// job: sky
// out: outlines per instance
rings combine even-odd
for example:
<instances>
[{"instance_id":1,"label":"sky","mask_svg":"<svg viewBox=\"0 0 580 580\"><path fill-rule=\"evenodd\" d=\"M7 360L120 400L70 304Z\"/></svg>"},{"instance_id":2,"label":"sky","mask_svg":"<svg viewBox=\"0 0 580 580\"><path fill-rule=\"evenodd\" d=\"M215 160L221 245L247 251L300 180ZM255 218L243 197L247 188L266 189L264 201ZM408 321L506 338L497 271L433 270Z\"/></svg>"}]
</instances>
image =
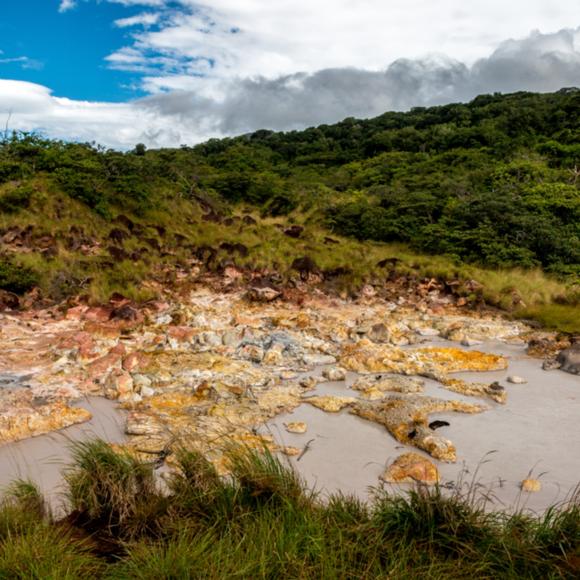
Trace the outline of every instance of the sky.
<instances>
[{"instance_id":1,"label":"sky","mask_svg":"<svg viewBox=\"0 0 580 580\"><path fill-rule=\"evenodd\" d=\"M295 0L3 0L0 15L0 125L68 140L94 141L112 148L128 149L141 142L153 147L198 143L208 138L246 133L258 129L290 130L339 121L346 117L373 117L385 111L468 100L481 93L523 90L548 91L580 84L580 0Z\"/></svg>"}]
</instances>

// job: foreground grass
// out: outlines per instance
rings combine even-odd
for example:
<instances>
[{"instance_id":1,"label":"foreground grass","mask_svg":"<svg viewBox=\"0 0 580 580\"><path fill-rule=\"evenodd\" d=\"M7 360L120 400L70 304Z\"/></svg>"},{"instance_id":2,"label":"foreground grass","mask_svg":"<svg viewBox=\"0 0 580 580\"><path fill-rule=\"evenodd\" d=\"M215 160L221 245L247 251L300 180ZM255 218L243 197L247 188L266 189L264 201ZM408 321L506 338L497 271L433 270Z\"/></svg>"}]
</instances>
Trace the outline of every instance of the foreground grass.
<instances>
[{"instance_id":1,"label":"foreground grass","mask_svg":"<svg viewBox=\"0 0 580 580\"><path fill-rule=\"evenodd\" d=\"M229 453L232 477L220 478L211 464L196 452L182 451L177 455L179 470L163 493L158 488L152 470L129 455L113 452L104 442L96 441L75 445L75 463L66 475L70 516L60 522L51 517L34 485L18 481L6 494L0 513L0 578L52 579L71 578L128 579L249 578L354 578L576 578L580 572L580 504L578 497L538 518L489 512L465 497L419 488L400 498L379 490L369 505L351 497L336 495L324 502L306 489L298 475L268 453L236 448Z\"/></svg>"}]
</instances>

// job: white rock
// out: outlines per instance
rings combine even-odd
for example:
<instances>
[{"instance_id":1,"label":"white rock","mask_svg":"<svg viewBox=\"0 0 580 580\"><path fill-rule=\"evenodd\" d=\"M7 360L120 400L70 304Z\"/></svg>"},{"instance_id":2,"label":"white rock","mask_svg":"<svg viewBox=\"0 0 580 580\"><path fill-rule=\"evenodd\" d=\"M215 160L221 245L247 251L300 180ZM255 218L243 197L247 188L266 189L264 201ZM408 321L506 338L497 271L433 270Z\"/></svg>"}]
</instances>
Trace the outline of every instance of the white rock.
<instances>
[{"instance_id":1,"label":"white rock","mask_svg":"<svg viewBox=\"0 0 580 580\"><path fill-rule=\"evenodd\" d=\"M167 325L171 323L172 319L171 315L167 314L163 314L155 318L154 322L158 325Z\"/></svg>"},{"instance_id":2,"label":"white rock","mask_svg":"<svg viewBox=\"0 0 580 580\"><path fill-rule=\"evenodd\" d=\"M302 359L305 364L311 366L327 365L336 363L336 358L330 355L316 354L305 354Z\"/></svg>"},{"instance_id":3,"label":"white rock","mask_svg":"<svg viewBox=\"0 0 580 580\"><path fill-rule=\"evenodd\" d=\"M508 382L514 384L526 384L528 381L524 378L519 376L513 375L514 376L509 376L507 379Z\"/></svg>"},{"instance_id":4,"label":"white rock","mask_svg":"<svg viewBox=\"0 0 580 580\"><path fill-rule=\"evenodd\" d=\"M145 398L153 396L155 394L155 390L150 387L144 386L143 385L140 389L140 395Z\"/></svg>"},{"instance_id":5,"label":"white rock","mask_svg":"<svg viewBox=\"0 0 580 580\"><path fill-rule=\"evenodd\" d=\"M334 367L332 368L327 368L323 370L322 375L330 381L344 381L346 378L346 371L339 367Z\"/></svg>"},{"instance_id":6,"label":"white rock","mask_svg":"<svg viewBox=\"0 0 580 580\"><path fill-rule=\"evenodd\" d=\"M436 329L432 328L422 328L417 332L421 335L419 336L428 337L435 337L440 335L440 331Z\"/></svg>"},{"instance_id":7,"label":"white rock","mask_svg":"<svg viewBox=\"0 0 580 580\"><path fill-rule=\"evenodd\" d=\"M480 345L482 344L482 341L466 337L461 341L461 345L466 347L470 347Z\"/></svg>"}]
</instances>

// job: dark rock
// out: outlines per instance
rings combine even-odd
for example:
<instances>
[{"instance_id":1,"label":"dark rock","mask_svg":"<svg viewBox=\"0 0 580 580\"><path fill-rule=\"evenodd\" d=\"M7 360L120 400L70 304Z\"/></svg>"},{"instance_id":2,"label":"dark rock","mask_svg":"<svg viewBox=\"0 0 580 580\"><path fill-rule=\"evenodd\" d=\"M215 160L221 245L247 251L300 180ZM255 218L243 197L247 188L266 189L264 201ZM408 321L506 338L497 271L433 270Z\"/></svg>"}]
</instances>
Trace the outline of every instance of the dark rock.
<instances>
[{"instance_id":1,"label":"dark rock","mask_svg":"<svg viewBox=\"0 0 580 580\"><path fill-rule=\"evenodd\" d=\"M324 243L327 245L336 245L340 243L339 241L329 237L325 237L324 239Z\"/></svg>"},{"instance_id":2,"label":"dark rock","mask_svg":"<svg viewBox=\"0 0 580 580\"><path fill-rule=\"evenodd\" d=\"M212 211L208 213L207 213L202 216L203 221L208 222L217 223L221 223L223 218L222 217L222 216Z\"/></svg>"},{"instance_id":3,"label":"dark rock","mask_svg":"<svg viewBox=\"0 0 580 580\"><path fill-rule=\"evenodd\" d=\"M0 311L10 309L14 310L19 308L20 304L19 299L17 295L7 291L0 289Z\"/></svg>"},{"instance_id":4,"label":"dark rock","mask_svg":"<svg viewBox=\"0 0 580 580\"><path fill-rule=\"evenodd\" d=\"M297 239L301 237L301 236L304 231L304 227L297 225L293 225L284 230L284 234L289 237Z\"/></svg>"},{"instance_id":5,"label":"dark rock","mask_svg":"<svg viewBox=\"0 0 580 580\"><path fill-rule=\"evenodd\" d=\"M560 352L557 357L557 361L560 365L560 370L573 374L580 374L580 343L575 342L571 347Z\"/></svg>"},{"instance_id":6,"label":"dark rock","mask_svg":"<svg viewBox=\"0 0 580 580\"><path fill-rule=\"evenodd\" d=\"M243 257L247 257L249 253L248 247L241 243L232 243L224 242L220 245L220 249L224 250L230 253L236 253Z\"/></svg>"},{"instance_id":7,"label":"dark rock","mask_svg":"<svg viewBox=\"0 0 580 580\"><path fill-rule=\"evenodd\" d=\"M111 319L115 319L129 321L133 321L138 320L139 314L137 309L128 304L123 305L114 309L111 314Z\"/></svg>"},{"instance_id":8,"label":"dark rock","mask_svg":"<svg viewBox=\"0 0 580 580\"><path fill-rule=\"evenodd\" d=\"M135 228L135 224L131 219L126 216L121 214L114 219L113 222L123 226L131 232L133 232L134 228Z\"/></svg>"},{"instance_id":9,"label":"dark rock","mask_svg":"<svg viewBox=\"0 0 580 580\"><path fill-rule=\"evenodd\" d=\"M110 256L116 261L122 261L128 259L129 255L123 248L121 248L114 246L108 246L107 250Z\"/></svg>"},{"instance_id":10,"label":"dark rock","mask_svg":"<svg viewBox=\"0 0 580 580\"><path fill-rule=\"evenodd\" d=\"M505 389L504 387L499 384L500 383L496 381L489 385L489 389L493 391L499 392L503 392Z\"/></svg>"},{"instance_id":11,"label":"dark rock","mask_svg":"<svg viewBox=\"0 0 580 580\"><path fill-rule=\"evenodd\" d=\"M156 238L145 238L143 241L149 245L149 246L155 250L159 251L161 250L161 246L159 242Z\"/></svg>"},{"instance_id":12,"label":"dark rock","mask_svg":"<svg viewBox=\"0 0 580 580\"><path fill-rule=\"evenodd\" d=\"M108 239L118 244L122 244L122 242L130 237L127 232L119 228L113 228L108 235Z\"/></svg>"},{"instance_id":13,"label":"dark rock","mask_svg":"<svg viewBox=\"0 0 580 580\"><path fill-rule=\"evenodd\" d=\"M209 246L201 246L195 250L194 254L196 258L206 265L214 262L217 255L217 250Z\"/></svg>"},{"instance_id":14,"label":"dark rock","mask_svg":"<svg viewBox=\"0 0 580 580\"><path fill-rule=\"evenodd\" d=\"M251 216L249 215L245 215L242 220L245 225L257 225L257 221Z\"/></svg>"},{"instance_id":15,"label":"dark rock","mask_svg":"<svg viewBox=\"0 0 580 580\"><path fill-rule=\"evenodd\" d=\"M343 266L339 266L339 267L332 269L324 271L325 278L329 279L341 276L348 275L352 274L352 269L348 267Z\"/></svg>"},{"instance_id":16,"label":"dark rock","mask_svg":"<svg viewBox=\"0 0 580 580\"><path fill-rule=\"evenodd\" d=\"M449 426L450 424L449 422L441 420L435 420L429 423L429 427L431 430L435 430L440 428Z\"/></svg>"},{"instance_id":17,"label":"dark rock","mask_svg":"<svg viewBox=\"0 0 580 580\"><path fill-rule=\"evenodd\" d=\"M309 257L305 256L300 258L296 258L291 265L291 269L295 270L303 274L317 273L320 271L317 265L313 259Z\"/></svg>"}]
</instances>

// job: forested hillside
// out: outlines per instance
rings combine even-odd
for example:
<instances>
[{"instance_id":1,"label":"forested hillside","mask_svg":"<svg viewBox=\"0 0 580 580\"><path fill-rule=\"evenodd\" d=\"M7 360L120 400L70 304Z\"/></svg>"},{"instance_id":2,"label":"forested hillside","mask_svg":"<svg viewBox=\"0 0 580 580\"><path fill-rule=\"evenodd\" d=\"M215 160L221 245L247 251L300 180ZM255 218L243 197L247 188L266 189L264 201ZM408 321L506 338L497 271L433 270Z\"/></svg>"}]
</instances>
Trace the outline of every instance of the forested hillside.
<instances>
[{"instance_id":1,"label":"forested hillside","mask_svg":"<svg viewBox=\"0 0 580 580\"><path fill-rule=\"evenodd\" d=\"M428 108L417 108L408 113L387 113L373 120L348 119L338 124L289 133L259 132L234 139L209 142L194 149L211 167L199 177L203 186L219 192L226 200L254 202L270 213L284 213L301 206L319 205L324 212L328 226L341 233L363 239L407 242L417 249L490 265L539 265L561 273L579 273L580 247L580 90L566 89L556 94L542 95L524 93L478 97L470 103Z\"/></svg>"},{"instance_id":2,"label":"forested hillside","mask_svg":"<svg viewBox=\"0 0 580 580\"><path fill-rule=\"evenodd\" d=\"M154 265L186 263L192 252L219 266L221 256L242 266L272 268L283 275L297 257L308 255L322 268L364 280L367 259L408 253L442 256L452 267L539 268L573 284L580 274L580 89L565 89L553 94L482 95L470 103L387 113L372 120L346 119L341 123L285 133L267 131L175 149L149 150L139 144L130 153L103 149L97 145L59 142L28 134L6 134L0 144L0 227L3 244L0 268L0 287L18 293L40 283L45 293L58 299L90 286L94 297L103 298L113 290L141 282Z\"/></svg>"}]
</instances>

